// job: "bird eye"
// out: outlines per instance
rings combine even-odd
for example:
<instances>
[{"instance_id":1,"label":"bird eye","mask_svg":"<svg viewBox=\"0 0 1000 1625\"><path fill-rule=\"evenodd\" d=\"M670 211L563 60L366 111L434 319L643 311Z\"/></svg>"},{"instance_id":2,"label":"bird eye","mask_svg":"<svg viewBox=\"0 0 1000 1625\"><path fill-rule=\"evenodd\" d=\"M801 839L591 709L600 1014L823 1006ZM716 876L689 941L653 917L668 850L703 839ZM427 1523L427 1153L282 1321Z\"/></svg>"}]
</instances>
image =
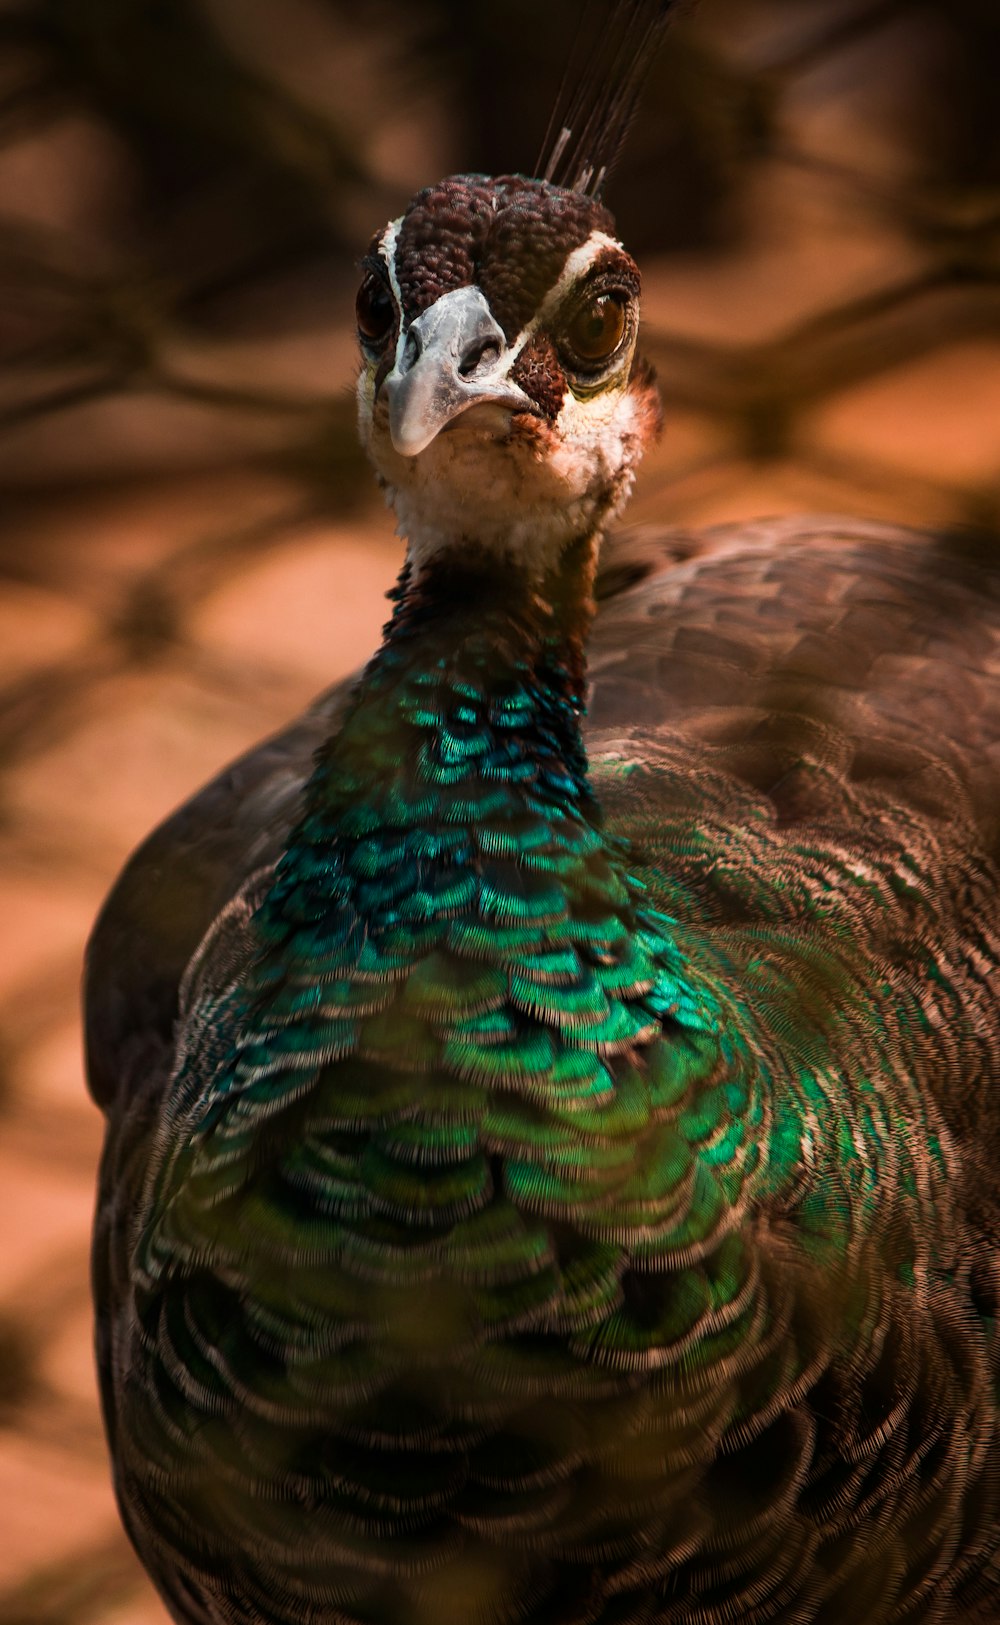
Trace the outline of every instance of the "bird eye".
<instances>
[{"instance_id":1,"label":"bird eye","mask_svg":"<svg viewBox=\"0 0 1000 1625\"><path fill-rule=\"evenodd\" d=\"M626 330L626 311L624 298L620 293L611 292L600 294L590 299L575 312L565 331L566 344L575 357L589 368L593 368L607 361L621 345Z\"/></svg>"},{"instance_id":2,"label":"bird eye","mask_svg":"<svg viewBox=\"0 0 1000 1625\"><path fill-rule=\"evenodd\" d=\"M374 272L369 271L366 275L359 289L356 300L356 320L361 339L371 344L379 344L386 338L392 326L394 313L391 295L383 280Z\"/></svg>"}]
</instances>

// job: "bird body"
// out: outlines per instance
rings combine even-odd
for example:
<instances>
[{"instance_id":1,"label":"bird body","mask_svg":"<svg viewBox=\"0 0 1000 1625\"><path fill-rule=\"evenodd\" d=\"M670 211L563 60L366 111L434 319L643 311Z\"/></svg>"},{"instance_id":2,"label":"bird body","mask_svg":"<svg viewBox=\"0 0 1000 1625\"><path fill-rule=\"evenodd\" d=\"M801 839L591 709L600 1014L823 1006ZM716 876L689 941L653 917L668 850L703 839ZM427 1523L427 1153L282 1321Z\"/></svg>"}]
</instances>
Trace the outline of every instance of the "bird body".
<instances>
[{"instance_id":1,"label":"bird body","mask_svg":"<svg viewBox=\"0 0 1000 1625\"><path fill-rule=\"evenodd\" d=\"M742 528L694 539L653 531L598 548L659 418L652 376L635 357L638 275L599 203L545 181L459 176L426 191L371 245L359 302L361 433L410 542L384 643L362 676L181 809L131 862L94 932L88 971L91 1084L110 1119L95 1247L99 1358L118 1493L129 1534L177 1620L189 1625L461 1625L986 1622L997 1612L1000 1151L996 778L1000 725L1000 573L973 543L827 520Z\"/></svg>"}]
</instances>

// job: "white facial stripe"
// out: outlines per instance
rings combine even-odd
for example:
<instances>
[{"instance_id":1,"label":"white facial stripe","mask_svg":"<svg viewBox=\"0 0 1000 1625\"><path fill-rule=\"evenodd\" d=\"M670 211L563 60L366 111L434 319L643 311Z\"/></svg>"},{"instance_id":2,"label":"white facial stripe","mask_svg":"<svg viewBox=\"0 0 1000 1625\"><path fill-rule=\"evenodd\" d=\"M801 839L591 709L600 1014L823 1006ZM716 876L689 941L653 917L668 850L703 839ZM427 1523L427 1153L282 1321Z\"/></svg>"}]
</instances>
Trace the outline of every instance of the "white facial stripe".
<instances>
[{"instance_id":1,"label":"white facial stripe","mask_svg":"<svg viewBox=\"0 0 1000 1625\"><path fill-rule=\"evenodd\" d=\"M517 563L532 579L556 568L565 546L576 537L597 534L626 501L646 437L639 402L623 387L584 402L567 395L554 428L546 432L541 446L505 436L501 424L459 427L451 434L434 439L420 458L400 459L385 445L386 462L381 465L398 521L399 532L407 538L409 557L419 570L432 558L449 553L463 558L472 548Z\"/></svg>"},{"instance_id":2,"label":"white facial stripe","mask_svg":"<svg viewBox=\"0 0 1000 1625\"><path fill-rule=\"evenodd\" d=\"M378 252L385 262L391 289L399 315L399 329L394 360L394 364L398 366L406 337L402 316L402 297L395 264L396 248L404 216L400 215L385 228L378 245Z\"/></svg>"},{"instance_id":3,"label":"white facial stripe","mask_svg":"<svg viewBox=\"0 0 1000 1625\"><path fill-rule=\"evenodd\" d=\"M528 342L559 306L568 290L608 248L623 252L623 245L601 230L594 230L586 241L570 252L558 280L546 296L536 314L512 342L509 352L512 364Z\"/></svg>"}]
</instances>

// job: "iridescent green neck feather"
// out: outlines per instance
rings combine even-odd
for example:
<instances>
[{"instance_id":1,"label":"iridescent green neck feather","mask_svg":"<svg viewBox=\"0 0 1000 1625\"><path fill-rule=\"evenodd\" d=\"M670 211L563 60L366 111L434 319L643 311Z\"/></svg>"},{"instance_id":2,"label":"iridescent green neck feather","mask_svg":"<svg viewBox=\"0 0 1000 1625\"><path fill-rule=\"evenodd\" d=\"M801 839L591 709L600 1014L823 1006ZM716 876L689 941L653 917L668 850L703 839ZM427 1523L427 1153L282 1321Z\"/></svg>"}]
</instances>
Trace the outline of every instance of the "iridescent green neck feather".
<instances>
[{"instance_id":1,"label":"iridescent green neck feather","mask_svg":"<svg viewBox=\"0 0 1000 1625\"><path fill-rule=\"evenodd\" d=\"M242 1039L205 1104L223 1139L237 1100L275 1105L322 1084L315 1070L349 1057L354 1069L422 1074L421 1114L430 1120L429 1142L415 1159L425 1170L448 1122L478 1123L467 1188L437 1211L426 1190L396 1204L401 1220L449 1226L462 1213L500 1199L492 1156L512 1156L502 1187L551 1217L605 1204L599 1229L655 1233L685 1248L717 1222L690 1185L694 1162L656 1125L716 1063L721 1019L706 990L689 984L670 932L629 870L627 850L605 832L588 776L580 725L583 708L583 641L590 613L594 546L587 540L548 596L491 567L427 570L415 586L404 580L383 647L370 665L342 730L319 756L300 823L256 916L260 951L243 980ZM591 1166L574 1185L572 1148L554 1149L560 1133L583 1145L562 1113L599 1112L593 1122L574 1115L572 1128L609 1131L608 1106L628 1096L619 1172L595 1188ZM633 1142L640 1096L650 1138L647 1154L636 1159ZM383 1170L370 1198L380 1208L388 1185ZM606 1202L619 1185L623 1207L613 1220Z\"/></svg>"}]
</instances>

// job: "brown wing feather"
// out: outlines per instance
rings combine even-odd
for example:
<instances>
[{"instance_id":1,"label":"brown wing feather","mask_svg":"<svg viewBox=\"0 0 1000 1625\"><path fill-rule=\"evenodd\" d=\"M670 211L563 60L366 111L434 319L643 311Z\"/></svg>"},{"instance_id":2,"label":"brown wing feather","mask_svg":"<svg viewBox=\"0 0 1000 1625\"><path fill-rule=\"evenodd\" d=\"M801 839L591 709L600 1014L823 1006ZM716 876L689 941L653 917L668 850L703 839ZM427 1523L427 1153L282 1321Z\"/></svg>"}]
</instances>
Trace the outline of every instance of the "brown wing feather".
<instances>
[{"instance_id":1,"label":"brown wing feather","mask_svg":"<svg viewBox=\"0 0 1000 1625\"><path fill-rule=\"evenodd\" d=\"M629 540L632 586L606 603L594 637L588 749L611 827L631 840L653 875L669 875L688 895L689 924L753 931L758 919L783 919L800 935L824 904L821 887L835 888L846 930L864 934L869 917L866 884L924 893L922 906L900 903L895 933L880 914L872 934L872 976L886 951L900 965L912 962L928 1018L936 1024L942 996L951 1012L940 1028L941 1048L962 1046L964 1063L940 1068L934 1092L965 1159L966 1190L954 1195L980 1232L1000 1237L1000 1108L993 1080L1000 1009L1000 876L1000 553L965 537L923 535L886 526L820 518L779 520L686 536L649 531ZM941 981L937 988L917 969L929 952ZM642 765L624 780L622 761Z\"/></svg>"}]
</instances>

